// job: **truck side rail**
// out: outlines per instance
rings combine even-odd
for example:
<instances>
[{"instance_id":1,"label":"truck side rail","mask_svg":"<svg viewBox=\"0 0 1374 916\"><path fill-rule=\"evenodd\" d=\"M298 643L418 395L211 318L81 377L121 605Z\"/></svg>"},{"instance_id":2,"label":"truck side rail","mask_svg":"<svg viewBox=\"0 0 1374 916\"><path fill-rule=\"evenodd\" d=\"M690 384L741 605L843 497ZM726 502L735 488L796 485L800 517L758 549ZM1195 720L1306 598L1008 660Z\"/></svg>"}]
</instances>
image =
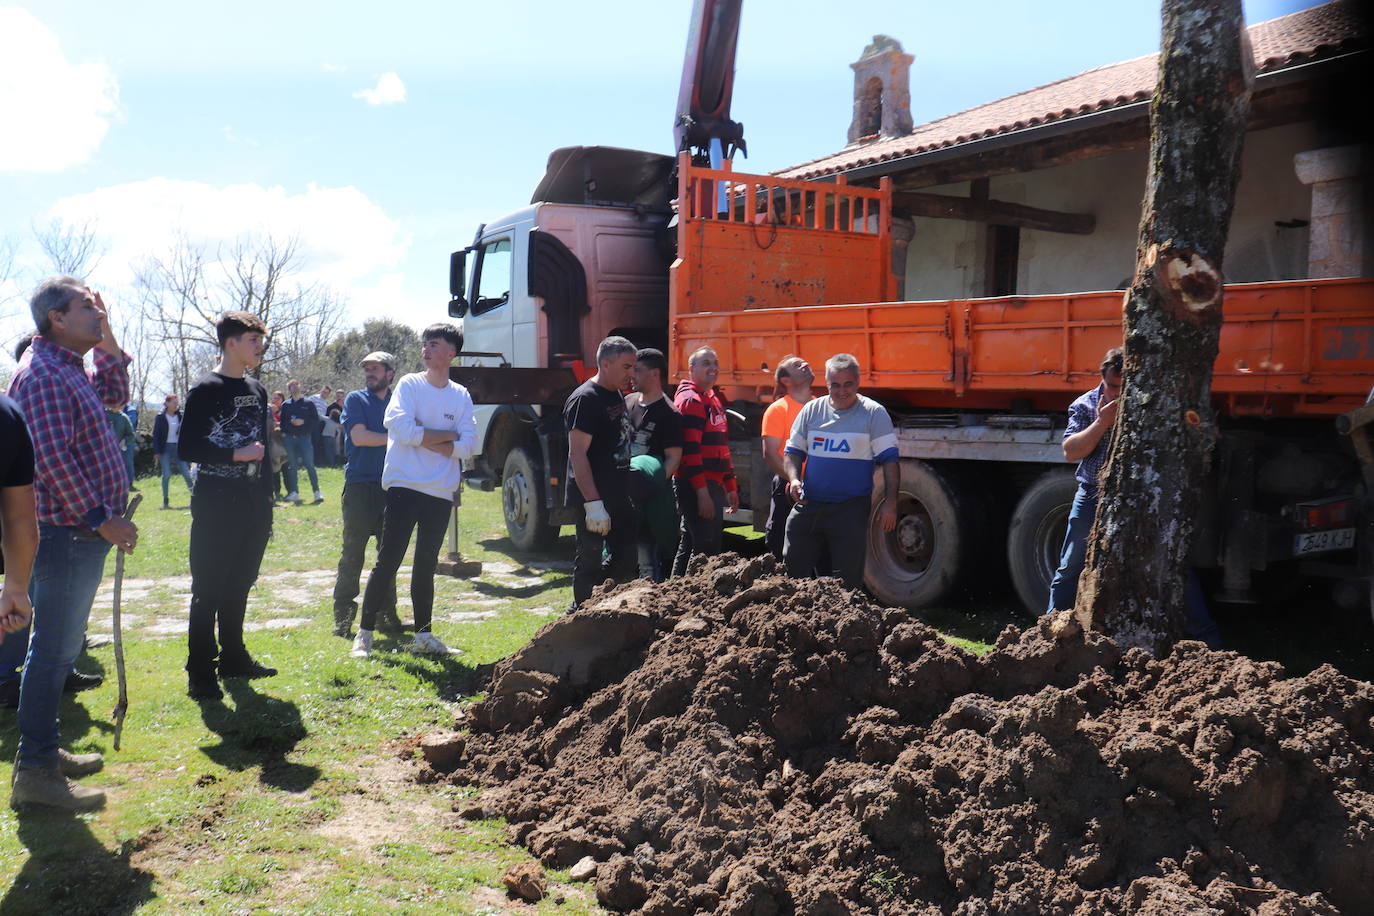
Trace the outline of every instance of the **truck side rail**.
<instances>
[{"instance_id":1,"label":"truck side rail","mask_svg":"<svg viewBox=\"0 0 1374 916\"><path fill-rule=\"evenodd\" d=\"M922 406L953 398L972 408L991 407L1012 395L1035 407L1061 407L1096 381L1101 353L1121 343L1121 290L982 299L677 312L672 325L672 363L680 368L694 348L710 343L721 357L720 384L735 397L772 391L772 369L784 355L798 354L819 368L826 357L838 352L852 352L863 364L865 390L881 390L886 401ZM1374 278L1340 278L1227 285L1223 303L1224 321L1211 385L1219 407L1234 416L1335 416L1362 405L1374 384Z\"/></svg>"}]
</instances>

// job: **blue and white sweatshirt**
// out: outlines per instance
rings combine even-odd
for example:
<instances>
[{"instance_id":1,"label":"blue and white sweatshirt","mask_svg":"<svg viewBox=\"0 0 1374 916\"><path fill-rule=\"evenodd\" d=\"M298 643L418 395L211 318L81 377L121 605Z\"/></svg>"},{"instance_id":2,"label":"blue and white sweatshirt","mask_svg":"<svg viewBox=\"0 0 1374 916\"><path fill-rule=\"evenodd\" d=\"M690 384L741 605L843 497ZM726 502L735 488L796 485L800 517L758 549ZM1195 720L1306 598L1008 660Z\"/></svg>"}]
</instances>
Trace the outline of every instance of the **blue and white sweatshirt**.
<instances>
[{"instance_id":1,"label":"blue and white sweatshirt","mask_svg":"<svg viewBox=\"0 0 1374 916\"><path fill-rule=\"evenodd\" d=\"M874 466L898 460L897 438L889 414L879 403L860 394L855 405L843 411L835 410L828 396L816 397L804 405L795 422L785 452L805 457L803 479L806 500L832 503L872 495Z\"/></svg>"}]
</instances>

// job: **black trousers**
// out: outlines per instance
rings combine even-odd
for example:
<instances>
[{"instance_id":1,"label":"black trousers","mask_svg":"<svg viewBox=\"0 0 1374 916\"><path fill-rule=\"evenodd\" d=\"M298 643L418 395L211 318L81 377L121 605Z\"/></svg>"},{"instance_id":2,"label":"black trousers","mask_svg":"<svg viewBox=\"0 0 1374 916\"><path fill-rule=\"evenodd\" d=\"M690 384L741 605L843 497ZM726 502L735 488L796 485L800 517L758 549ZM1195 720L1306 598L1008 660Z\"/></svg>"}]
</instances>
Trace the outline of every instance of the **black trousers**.
<instances>
[{"instance_id":1,"label":"black trousers","mask_svg":"<svg viewBox=\"0 0 1374 916\"><path fill-rule=\"evenodd\" d=\"M368 540L375 538L380 561L386 504L386 493L378 481L355 482L345 482L341 504L343 527L342 545L333 595L333 604L337 622L342 614L351 622L356 608L354 603L360 592L360 581ZM395 589L393 580L392 589L383 602L382 609L395 610Z\"/></svg>"},{"instance_id":2,"label":"black trousers","mask_svg":"<svg viewBox=\"0 0 1374 916\"><path fill-rule=\"evenodd\" d=\"M189 617L187 671L198 675L213 674L217 656L222 663L239 666L250 659L242 638L248 595L257 578L272 526L272 506L261 482L224 481L201 474L191 498L192 519L189 549L192 589ZM215 639L216 626L219 634L218 648Z\"/></svg>"},{"instance_id":3,"label":"black trousers","mask_svg":"<svg viewBox=\"0 0 1374 916\"><path fill-rule=\"evenodd\" d=\"M787 480L775 475L772 479L770 508L765 531L765 544L769 552L781 561L784 555L785 534L786 522L794 504L786 489Z\"/></svg>"},{"instance_id":4,"label":"black trousers","mask_svg":"<svg viewBox=\"0 0 1374 916\"><path fill-rule=\"evenodd\" d=\"M575 512L576 546L573 588L574 606L579 605L589 597L593 589L608 579L623 582L632 581L638 575L638 518L628 496L628 476L616 486L599 488L604 506L611 520L611 531L605 537L586 528L584 508L579 504Z\"/></svg>"},{"instance_id":5,"label":"black trousers","mask_svg":"<svg viewBox=\"0 0 1374 916\"><path fill-rule=\"evenodd\" d=\"M681 518L679 546L673 565L673 576L685 576L691 557L699 555L714 555L720 553L723 534L723 518L726 501L725 491L719 483L709 482L707 487L715 507L714 519L700 517L695 489L684 480L674 478L673 483Z\"/></svg>"},{"instance_id":6,"label":"black trousers","mask_svg":"<svg viewBox=\"0 0 1374 916\"><path fill-rule=\"evenodd\" d=\"M416 632L428 632L431 627L434 592L434 575L453 504L449 501L394 484L385 493L385 513L382 538L376 565L369 576L363 599L360 629L375 630L376 615L387 600L394 601L396 574L409 547L412 534L417 531L410 590Z\"/></svg>"},{"instance_id":7,"label":"black trousers","mask_svg":"<svg viewBox=\"0 0 1374 916\"><path fill-rule=\"evenodd\" d=\"M848 588L862 588L867 546L871 496L863 496L836 503L811 501L795 505L787 519L784 557L786 570L789 576L802 579L813 576L824 549L828 549L830 565L834 575L842 579Z\"/></svg>"}]
</instances>

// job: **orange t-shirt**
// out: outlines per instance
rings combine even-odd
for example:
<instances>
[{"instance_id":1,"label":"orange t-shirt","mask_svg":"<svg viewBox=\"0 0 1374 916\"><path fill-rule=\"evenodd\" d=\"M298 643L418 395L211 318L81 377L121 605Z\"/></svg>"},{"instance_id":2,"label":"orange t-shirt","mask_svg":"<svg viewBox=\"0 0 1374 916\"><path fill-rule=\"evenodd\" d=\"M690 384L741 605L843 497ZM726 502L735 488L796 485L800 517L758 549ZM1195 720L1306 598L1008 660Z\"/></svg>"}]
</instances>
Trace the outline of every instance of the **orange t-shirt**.
<instances>
[{"instance_id":1,"label":"orange t-shirt","mask_svg":"<svg viewBox=\"0 0 1374 916\"><path fill-rule=\"evenodd\" d=\"M785 395L780 399L775 401L766 408L762 421L762 436L778 437L781 441L778 451L779 457L782 457L794 423L804 405L789 396Z\"/></svg>"}]
</instances>

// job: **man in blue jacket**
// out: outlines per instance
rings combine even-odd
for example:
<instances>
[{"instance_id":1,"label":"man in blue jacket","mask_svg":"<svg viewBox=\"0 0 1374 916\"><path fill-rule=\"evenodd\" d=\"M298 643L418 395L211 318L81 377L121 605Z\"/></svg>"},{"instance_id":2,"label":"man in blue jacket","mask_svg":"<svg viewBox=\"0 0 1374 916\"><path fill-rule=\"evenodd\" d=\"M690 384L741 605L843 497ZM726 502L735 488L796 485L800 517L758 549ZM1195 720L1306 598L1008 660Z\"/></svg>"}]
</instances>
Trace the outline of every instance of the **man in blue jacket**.
<instances>
[{"instance_id":1,"label":"man in blue jacket","mask_svg":"<svg viewBox=\"0 0 1374 916\"><path fill-rule=\"evenodd\" d=\"M179 405L179 397L175 394L167 394L164 403L164 410L155 417L153 429L153 449L160 463L163 501L162 509L169 509L169 481L174 471L181 474L189 491L193 490L193 481L188 464L179 457L178 450L182 417Z\"/></svg>"},{"instance_id":2,"label":"man in blue jacket","mask_svg":"<svg viewBox=\"0 0 1374 916\"><path fill-rule=\"evenodd\" d=\"M386 351L373 351L359 363L364 372L364 387L349 393L346 397L340 423L344 431L347 460L342 501L343 538L333 599L336 636L352 638L351 627L356 614L361 572L369 539L375 538L380 552L386 499L382 478L387 448L387 433L384 417L391 398L396 362L396 357ZM401 632L402 626L396 614L395 582L378 613L377 629L383 632Z\"/></svg>"},{"instance_id":3,"label":"man in blue jacket","mask_svg":"<svg viewBox=\"0 0 1374 916\"><path fill-rule=\"evenodd\" d=\"M309 399L301 397L299 381L293 379L288 384L288 399L283 405L281 411L281 427L288 458L285 474L288 493L285 500L295 503L301 502L298 492L298 472L303 465L308 473L310 483L314 491L314 504L323 503L323 496L319 486L314 457L313 434L315 427L321 423L320 415L316 407Z\"/></svg>"}]
</instances>

